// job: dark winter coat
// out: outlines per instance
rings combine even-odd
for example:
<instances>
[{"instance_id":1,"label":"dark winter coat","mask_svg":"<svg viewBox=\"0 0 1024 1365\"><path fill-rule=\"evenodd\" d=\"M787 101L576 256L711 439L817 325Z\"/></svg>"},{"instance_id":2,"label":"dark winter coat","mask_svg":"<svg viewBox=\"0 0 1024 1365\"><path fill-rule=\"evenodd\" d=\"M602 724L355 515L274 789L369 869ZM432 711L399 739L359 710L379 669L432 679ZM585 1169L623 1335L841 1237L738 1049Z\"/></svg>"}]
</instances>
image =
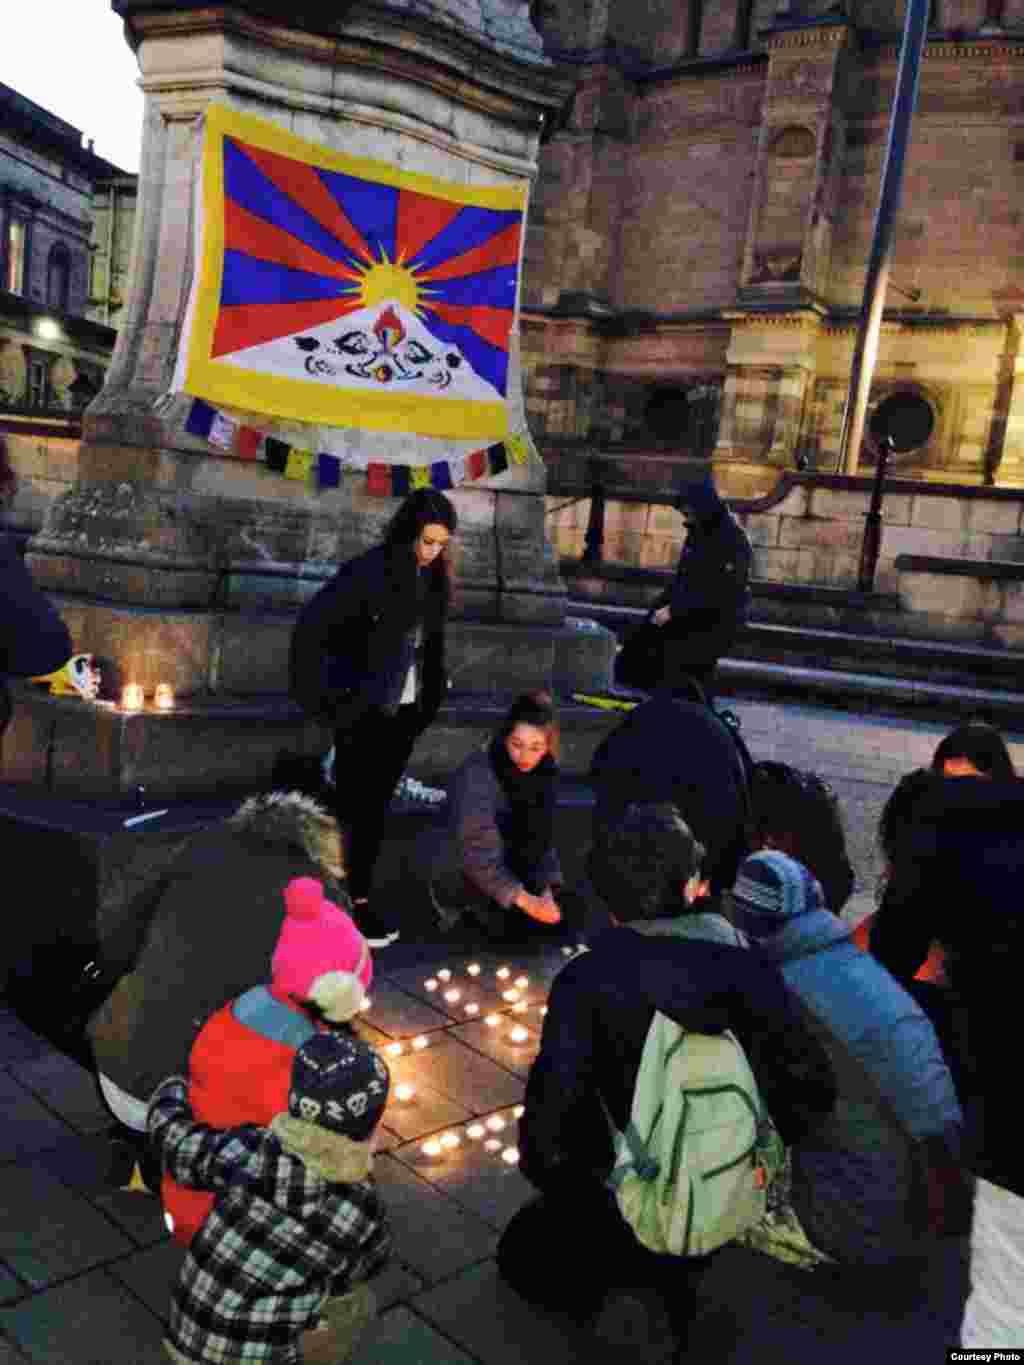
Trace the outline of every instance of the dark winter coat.
<instances>
[{"instance_id":1,"label":"dark winter coat","mask_svg":"<svg viewBox=\"0 0 1024 1365\"><path fill-rule=\"evenodd\" d=\"M972 1170L993 1183L1024 1196L1024 1172L1021 1168L1018 1105L1014 1080L1017 1048L1012 1007L1020 993L1024 958L1024 910L1020 909L1024 880L1024 782L966 778L936 779L933 790L923 796L915 812L915 830L901 850L884 900L871 929L870 952L900 979L909 979L926 960L933 938L946 950L946 974L966 1020L965 1051L970 1080L967 1108L967 1146Z\"/></svg>"},{"instance_id":2,"label":"dark winter coat","mask_svg":"<svg viewBox=\"0 0 1024 1365\"><path fill-rule=\"evenodd\" d=\"M456 844L461 872L481 893L507 909L523 888L523 880L509 867L510 851L506 843L511 806L487 753L480 751L470 754L449 780L447 813L451 834ZM540 887L561 885L562 875L558 853L552 845L534 870L534 879Z\"/></svg>"},{"instance_id":3,"label":"dark winter coat","mask_svg":"<svg viewBox=\"0 0 1024 1365\"><path fill-rule=\"evenodd\" d=\"M576 1185L584 1198L611 1170L615 1153L601 1101L621 1132L626 1127L645 1039L657 1009L685 1028L703 1033L732 1029L747 1052L766 1105L786 1141L794 1141L833 1106L835 1091L828 1059L801 1022L776 969L762 965L745 948L646 935L627 927L608 929L594 940L591 950L571 960L556 977L549 998L539 1054L530 1071L519 1132L522 1173L543 1192L565 1195Z\"/></svg>"},{"instance_id":4,"label":"dark winter coat","mask_svg":"<svg viewBox=\"0 0 1024 1365\"><path fill-rule=\"evenodd\" d=\"M924 1211L913 1203L921 1197L922 1154L918 1145L931 1140L945 1144L952 1160L959 1156L963 1119L951 1076L932 1025L914 1000L878 963L852 943L847 926L826 909L797 912L774 933L759 939L751 951L777 968L829 1054L838 1086L837 1103L826 1119L793 1148L793 1206L814 1246L843 1262L879 1263L919 1250Z\"/></svg>"},{"instance_id":5,"label":"dark winter coat","mask_svg":"<svg viewBox=\"0 0 1024 1365\"><path fill-rule=\"evenodd\" d=\"M440 572L419 573L412 547L379 545L344 564L302 609L292 635L290 662L291 693L309 713L339 729L350 728L371 706L396 704L413 657L411 639L418 625L422 627L422 672L418 679L418 700L422 729L431 723L439 708L445 691L444 646L447 597L441 585Z\"/></svg>"},{"instance_id":6,"label":"dark winter coat","mask_svg":"<svg viewBox=\"0 0 1024 1365\"><path fill-rule=\"evenodd\" d=\"M0 531L0 734L10 718L11 705L5 679L10 676L23 677L43 676L60 668L72 655L72 644L68 629L53 606L34 584L14 544Z\"/></svg>"},{"instance_id":7,"label":"dark winter coat","mask_svg":"<svg viewBox=\"0 0 1024 1365\"><path fill-rule=\"evenodd\" d=\"M99 1070L132 1096L145 1103L163 1078L187 1070L189 1051L207 1017L252 986L270 981L272 955L284 920L284 888L293 878L315 876L323 881L330 897L348 906L335 881L342 876L340 840L336 826L310 799L291 792L278 798L253 798L228 821L194 837L174 862L160 885L127 909L122 929L103 945L104 964L125 970L109 998L91 1018L88 1028Z\"/></svg>"},{"instance_id":8,"label":"dark winter coat","mask_svg":"<svg viewBox=\"0 0 1024 1365\"><path fill-rule=\"evenodd\" d=\"M707 851L706 868L716 890L732 886L739 863L747 851L745 833L747 806L745 773L736 746L724 723L706 706L660 693L640 705L597 747L589 774L596 793L594 824L595 838L631 802L673 802Z\"/></svg>"},{"instance_id":9,"label":"dark winter coat","mask_svg":"<svg viewBox=\"0 0 1024 1365\"><path fill-rule=\"evenodd\" d=\"M691 656L711 663L728 650L748 616L751 598L749 584L752 556L749 540L709 480L689 486L679 500L680 509L689 508L696 521L687 536L667 600L672 616L663 628L668 640L686 640Z\"/></svg>"}]
</instances>

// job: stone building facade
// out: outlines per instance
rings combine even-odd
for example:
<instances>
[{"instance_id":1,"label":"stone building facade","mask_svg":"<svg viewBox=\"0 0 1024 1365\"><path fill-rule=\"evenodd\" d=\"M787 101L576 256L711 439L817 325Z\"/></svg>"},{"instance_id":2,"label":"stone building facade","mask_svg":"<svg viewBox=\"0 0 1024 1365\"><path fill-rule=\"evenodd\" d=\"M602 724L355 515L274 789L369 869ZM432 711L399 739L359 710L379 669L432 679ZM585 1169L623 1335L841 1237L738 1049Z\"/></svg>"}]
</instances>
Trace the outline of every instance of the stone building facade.
<instances>
[{"instance_id":1,"label":"stone building facade","mask_svg":"<svg viewBox=\"0 0 1024 1365\"><path fill-rule=\"evenodd\" d=\"M102 297L94 304L92 292L95 281L93 235L95 205L116 202L123 230L128 216L123 206L134 201L134 180L84 146L81 131L6 86L0 84L0 413L8 430L18 430L17 413L79 411L99 392L113 351L117 314ZM115 288L124 290L130 244L130 226L111 240L104 233L98 256L113 247L120 272Z\"/></svg>"},{"instance_id":2,"label":"stone building facade","mask_svg":"<svg viewBox=\"0 0 1024 1365\"><path fill-rule=\"evenodd\" d=\"M764 495L784 469L834 470L889 124L904 13L903 0L651 0L641 7L629 0L541 0L535 12L549 56L578 67L578 92L547 135L526 255L523 342L530 424L553 473L565 453L642 450L713 457L720 482L734 496ZM1022 251L1024 0L934 0L908 159L872 401L902 393L919 439L896 463L898 475L940 482L1024 485L1024 255Z\"/></svg>"}]
</instances>

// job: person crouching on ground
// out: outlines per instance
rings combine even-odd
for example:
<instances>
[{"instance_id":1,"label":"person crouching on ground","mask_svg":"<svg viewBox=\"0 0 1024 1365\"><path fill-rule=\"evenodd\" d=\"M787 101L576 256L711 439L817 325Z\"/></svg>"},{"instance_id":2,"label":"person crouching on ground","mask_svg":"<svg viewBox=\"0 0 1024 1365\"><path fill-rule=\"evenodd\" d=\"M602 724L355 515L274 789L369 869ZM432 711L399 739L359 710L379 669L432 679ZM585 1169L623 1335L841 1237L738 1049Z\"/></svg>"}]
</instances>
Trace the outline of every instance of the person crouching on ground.
<instances>
[{"instance_id":1,"label":"person crouching on ground","mask_svg":"<svg viewBox=\"0 0 1024 1365\"><path fill-rule=\"evenodd\" d=\"M389 1078L385 1064L364 1041L322 1032L303 1043L296 1053L287 1105L267 1126L247 1125L222 1130L195 1122L188 1102L186 1078L170 1077L157 1088L148 1112L148 1130L165 1171L178 1182L215 1193L213 1208L191 1242L172 1297L165 1352L178 1365L204 1365L231 1360L259 1361L274 1365L334 1365L348 1357L372 1312L372 1294L365 1282L385 1267L392 1240L383 1205L370 1176L374 1132L386 1105Z\"/></svg>"},{"instance_id":2,"label":"person crouching on ground","mask_svg":"<svg viewBox=\"0 0 1024 1365\"><path fill-rule=\"evenodd\" d=\"M590 949L569 961L553 982L538 1056L529 1073L520 1128L520 1170L542 1195L512 1219L498 1245L498 1267L505 1280L529 1302L586 1320L599 1312L610 1289L641 1284L662 1295L676 1334L684 1338L695 1307L695 1278L703 1263L654 1254L639 1245L606 1184L615 1157L609 1119L621 1133L626 1128L646 1037L657 1010L688 1030L711 1034L730 1028L745 1049L766 1106L785 1141L794 1141L831 1109L835 1092L827 1056L801 1023L776 970L757 961L744 947L680 938L670 922L704 893L697 841L672 807L633 805L609 826L590 855L588 872L594 891L608 902L615 925L593 939ZM721 936L739 942L724 923Z\"/></svg>"},{"instance_id":3,"label":"person crouching on ground","mask_svg":"<svg viewBox=\"0 0 1024 1365\"><path fill-rule=\"evenodd\" d=\"M563 917L557 899L563 876L553 838L558 777L559 731L556 711L547 692L520 695L511 707L487 749L472 753L451 777L448 792L448 823L456 847L457 871L463 885L449 890L432 885L435 908L443 927L450 928L463 916L476 920L489 937L504 941L524 936L530 926L542 929L558 925Z\"/></svg>"},{"instance_id":4,"label":"person crouching on ground","mask_svg":"<svg viewBox=\"0 0 1024 1365\"><path fill-rule=\"evenodd\" d=\"M197 1121L222 1129L245 1123L267 1124L286 1107L296 1048L319 1031L332 1030L350 1036L372 980L372 964L368 945L348 914L326 898L319 880L297 877L284 890L285 919L270 964L270 984L254 986L208 1018L188 1055L189 1104ZM165 1176L160 1187L168 1226L178 1243L187 1247L214 1204L211 1192L187 1189Z\"/></svg>"},{"instance_id":5,"label":"person crouching on ground","mask_svg":"<svg viewBox=\"0 0 1024 1365\"><path fill-rule=\"evenodd\" d=\"M849 928L825 908L821 887L802 864L777 849L753 854L742 864L732 894L735 921L761 962L780 969L787 989L830 1056L840 1091L832 1113L792 1146L792 1209L798 1241L842 1264L881 1268L879 1282L899 1293L910 1287L930 1248L930 1234L965 1219L963 1202L944 1204L946 1190L959 1197L964 1189L959 1170L963 1118L950 1073L931 1023L910 995L869 955L852 944ZM864 1282L865 1302L872 1292Z\"/></svg>"}]
</instances>

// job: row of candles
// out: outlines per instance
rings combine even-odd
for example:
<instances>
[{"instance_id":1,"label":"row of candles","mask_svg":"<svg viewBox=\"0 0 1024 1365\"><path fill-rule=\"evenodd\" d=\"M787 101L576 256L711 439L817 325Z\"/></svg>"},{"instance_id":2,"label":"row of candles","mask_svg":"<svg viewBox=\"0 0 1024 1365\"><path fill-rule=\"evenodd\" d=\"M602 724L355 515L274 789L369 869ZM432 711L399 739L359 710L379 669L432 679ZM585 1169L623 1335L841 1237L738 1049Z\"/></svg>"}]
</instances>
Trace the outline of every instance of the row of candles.
<instances>
[{"instance_id":1,"label":"row of candles","mask_svg":"<svg viewBox=\"0 0 1024 1365\"><path fill-rule=\"evenodd\" d=\"M519 1152L515 1146L503 1146L502 1138L495 1136L506 1128L507 1122L500 1114L494 1114L485 1120L471 1122L465 1129L465 1137L471 1141L482 1141L483 1149L489 1152L501 1152L501 1159L510 1165L518 1164ZM432 1161L461 1146L461 1136L452 1130L422 1142L420 1150L423 1155ZM524 1106L520 1104L513 1111L514 1119L518 1120L524 1114Z\"/></svg>"},{"instance_id":2,"label":"row of candles","mask_svg":"<svg viewBox=\"0 0 1024 1365\"><path fill-rule=\"evenodd\" d=\"M127 712L143 710L145 705L145 694L143 686L137 683L127 683L122 690L120 705L121 709ZM173 688L170 683L163 682L156 685L154 693L154 707L159 710L170 710L174 708L175 702L175 696Z\"/></svg>"}]
</instances>

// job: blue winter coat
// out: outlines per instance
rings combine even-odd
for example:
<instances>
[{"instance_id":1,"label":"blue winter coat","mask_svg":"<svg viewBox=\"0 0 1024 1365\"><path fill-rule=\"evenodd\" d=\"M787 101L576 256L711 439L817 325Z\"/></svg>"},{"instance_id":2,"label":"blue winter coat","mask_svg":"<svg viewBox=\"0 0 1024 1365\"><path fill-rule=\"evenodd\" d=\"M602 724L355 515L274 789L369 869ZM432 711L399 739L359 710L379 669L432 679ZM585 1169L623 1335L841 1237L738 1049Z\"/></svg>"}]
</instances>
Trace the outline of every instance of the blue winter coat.
<instances>
[{"instance_id":1,"label":"blue winter coat","mask_svg":"<svg viewBox=\"0 0 1024 1365\"><path fill-rule=\"evenodd\" d=\"M785 983L830 1055L839 1092L833 1111L793 1150L793 1204L808 1236L817 1247L843 1262L887 1262L917 1249L918 1225L913 1202L920 1192L915 1183L919 1175L917 1142L942 1137L953 1156L959 1152L962 1115L951 1077L932 1025L917 1004L884 968L852 943L846 925L826 910L809 910L786 921L776 933L757 940L752 950L766 963L780 967Z\"/></svg>"}]
</instances>

